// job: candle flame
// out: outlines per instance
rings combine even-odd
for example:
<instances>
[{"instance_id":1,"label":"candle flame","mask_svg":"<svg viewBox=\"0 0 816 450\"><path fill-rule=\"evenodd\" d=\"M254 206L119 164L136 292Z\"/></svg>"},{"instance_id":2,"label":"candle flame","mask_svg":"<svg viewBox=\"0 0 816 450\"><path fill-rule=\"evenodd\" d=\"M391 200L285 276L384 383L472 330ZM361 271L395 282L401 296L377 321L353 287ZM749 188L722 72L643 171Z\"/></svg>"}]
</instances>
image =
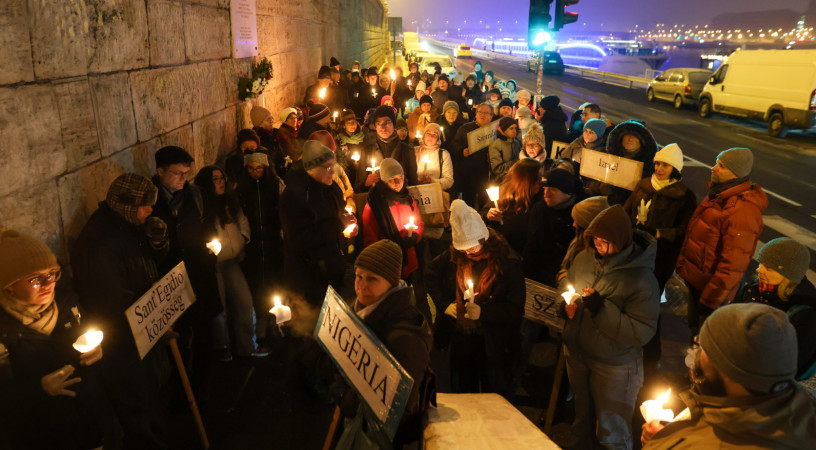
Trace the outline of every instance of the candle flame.
<instances>
[{"instance_id":1,"label":"candle flame","mask_svg":"<svg viewBox=\"0 0 816 450\"><path fill-rule=\"evenodd\" d=\"M217 238L214 238L214 239L206 244L206 246L213 254L217 256L220 252L222 248L222 244L220 242Z\"/></svg>"},{"instance_id":2,"label":"candle flame","mask_svg":"<svg viewBox=\"0 0 816 450\"><path fill-rule=\"evenodd\" d=\"M670 409L664 409L664 404L669 398L671 393L671 389L668 389L665 393L661 394L654 400L647 400L642 404L640 409L643 416L646 421L649 422L656 420L670 422L674 421L675 417L673 411Z\"/></svg>"},{"instance_id":3,"label":"candle flame","mask_svg":"<svg viewBox=\"0 0 816 450\"><path fill-rule=\"evenodd\" d=\"M336 117L334 118L338 117L338 113L339 114L336 110L333 114L333 117Z\"/></svg>"},{"instance_id":4,"label":"candle flame","mask_svg":"<svg viewBox=\"0 0 816 450\"><path fill-rule=\"evenodd\" d=\"M416 138L422 138L422 134L417 130L416 134Z\"/></svg>"},{"instance_id":5,"label":"candle flame","mask_svg":"<svg viewBox=\"0 0 816 450\"><path fill-rule=\"evenodd\" d=\"M319 92L319 96L321 100L325 98L326 91L326 87L322 87Z\"/></svg>"},{"instance_id":6,"label":"candle flame","mask_svg":"<svg viewBox=\"0 0 816 450\"><path fill-rule=\"evenodd\" d=\"M431 162L429 157L428 155L424 155L421 161L422 162L426 164L430 163Z\"/></svg>"},{"instance_id":7,"label":"candle flame","mask_svg":"<svg viewBox=\"0 0 816 450\"><path fill-rule=\"evenodd\" d=\"M471 290L473 289L473 281L469 279L467 281L468 289Z\"/></svg>"},{"instance_id":8,"label":"candle flame","mask_svg":"<svg viewBox=\"0 0 816 450\"><path fill-rule=\"evenodd\" d=\"M499 186L493 186L491 187L486 189L487 194L491 201L495 202L498 200L499 196Z\"/></svg>"},{"instance_id":9,"label":"candle flame","mask_svg":"<svg viewBox=\"0 0 816 450\"><path fill-rule=\"evenodd\" d=\"M355 162L359 162L360 158L360 156L359 152L354 152L352 156L351 155L351 159L355 161Z\"/></svg>"},{"instance_id":10,"label":"candle flame","mask_svg":"<svg viewBox=\"0 0 816 450\"><path fill-rule=\"evenodd\" d=\"M410 86L412 85L412 83L410 79L407 81L407 85Z\"/></svg>"},{"instance_id":11,"label":"candle flame","mask_svg":"<svg viewBox=\"0 0 816 450\"><path fill-rule=\"evenodd\" d=\"M567 305L571 305L574 300L575 295L575 291L572 285L568 285L568 290L560 295L564 298Z\"/></svg>"},{"instance_id":12,"label":"candle flame","mask_svg":"<svg viewBox=\"0 0 816 450\"><path fill-rule=\"evenodd\" d=\"M376 96L376 91L373 87L372 90L372 95Z\"/></svg>"},{"instance_id":13,"label":"candle flame","mask_svg":"<svg viewBox=\"0 0 816 450\"><path fill-rule=\"evenodd\" d=\"M281 306L282 304L279 296L274 296L273 299L273 303L275 307Z\"/></svg>"},{"instance_id":14,"label":"candle flame","mask_svg":"<svg viewBox=\"0 0 816 450\"><path fill-rule=\"evenodd\" d=\"M103 332L98 330L90 330L79 337L73 344L74 348L81 353L86 353L94 349L102 342L103 338Z\"/></svg>"},{"instance_id":15,"label":"candle flame","mask_svg":"<svg viewBox=\"0 0 816 450\"><path fill-rule=\"evenodd\" d=\"M352 214L353 208L350 206L346 206L345 209L348 212L346 213Z\"/></svg>"},{"instance_id":16,"label":"candle flame","mask_svg":"<svg viewBox=\"0 0 816 450\"><path fill-rule=\"evenodd\" d=\"M392 80L395 80L396 79L395 72L392 68L390 71L390 76Z\"/></svg>"},{"instance_id":17,"label":"candle flame","mask_svg":"<svg viewBox=\"0 0 816 450\"><path fill-rule=\"evenodd\" d=\"M279 325L291 319L292 317L291 308L282 304L279 296L274 296L273 299L274 306L269 310L269 313L274 314L276 318L276 324Z\"/></svg>"}]
</instances>

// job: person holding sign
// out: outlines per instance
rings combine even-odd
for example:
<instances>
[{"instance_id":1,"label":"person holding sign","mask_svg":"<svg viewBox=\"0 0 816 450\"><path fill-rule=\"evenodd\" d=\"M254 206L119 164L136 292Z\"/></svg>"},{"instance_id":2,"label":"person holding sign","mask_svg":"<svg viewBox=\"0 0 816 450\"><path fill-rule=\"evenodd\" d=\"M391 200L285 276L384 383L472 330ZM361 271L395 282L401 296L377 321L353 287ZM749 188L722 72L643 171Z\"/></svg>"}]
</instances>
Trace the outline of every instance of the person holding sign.
<instances>
[{"instance_id":1,"label":"person holding sign","mask_svg":"<svg viewBox=\"0 0 816 450\"><path fill-rule=\"evenodd\" d=\"M468 147L468 134L474 131L487 126L491 123L493 116L493 108L485 102L475 107L475 120L462 125L457 132L452 145L453 151L451 155L453 160L455 185L452 196L461 193L462 199L472 207L476 206L477 197L481 196L488 183L489 177L489 165L486 151L471 151Z\"/></svg>"},{"instance_id":2,"label":"person holding sign","mask_svg":"<svg viewBox=\"0 0 816 450\"><path fill-rule=\"evenodd\" d=\"M653 160L658 148L658 144L644 122L635 119L631 119L617 125L608 135L607 140L606 153L644 163L640 178L650 178L654 172ZM604 183L597 182L589 184L593 194L597 193L608 196L610 205L618 204L623 205L631 194L630 190Z\"/></svg>"},{"instance_id":3,"label":"person holding sign","mask_svg":"<svg viewBox=\"0 0 816 450\"><path fill-rule=\"evenodd\" d=\"M0 338L0 431L13 449L89 449L101 446L106 424L102 420L107 414L101 401L101 389L91 365L103 358L102 348L98 346L81 354L71 346L88 329L87 320L82 320L76 304L67 296L55 297L55 288L61 274L61 269L55 256L47 246L37 238L10 230L0 231Z\"/></svg>"},{"instance_id":4,"label":"person holding sign","mask_svg":"<svg viewBox=\"0 0 816 450\"><path fill-rule=\"evenodd\" d=\"M567 132L566 127L567 117L560 105L560 98L554 95L546 95L536 107L535 112L536 119L540 122L546 138L546 142L545 149L547 154L551 153L553 141L564 141Z\"/></svg>"},{"instance_id":5,"label":"person holding sign","mask_svg":"<svg viewBox=\"0 0 816 450\"><path fill-rule=\"evenodd\" d=\"M581 135L570 143L560 156L564 158L568 158L580 163L582 151L585 148L598 151L603 151L606 142L603 138L603 133L606 128L606 123L600 119L591 119L585 123Z\"/></svg>"},{"instance_id":6,"label":"person holding sign","mask_svg":"<svg viewBox=\"0 0 816 450\"><path fill-rule=\"evenodd\" d=\"M659 290L653 271L657 243L654 238L642 231L633 232L629 217L620 205L615 205L597 215L584 233L587 247L577 255L560 286L559 291L567 291L569 284L582 294L582 298L568 305L562 303L566 321L563 334L567 353L566 359L569 381L574 393L576 417L571 430L576 440L585 439L582 443L587 444L595 437L605 448L633 448L630 428L638 392L643 382L642 347L654 335L659 311Z\"/></svg>"},{"instance_id":7,"label":"person holding sign","mask_svg":"<svg viewBox=\"0 0 816 450\"><path fill-rule=\"evenodd\" d=\"M518 133L518 125L515 119L511 117L502 117L499 121L497 139L491 143L488 150L489 164L492 182L499 183L503 180L508 170L513 163L518 160L521 144L516 138Z\"/></svg>"},{"instance_id":8,"label":"person holding sign","mask_svg":"<svg viewBox=\"0 0 816 450\"><path fill-rule=\"evenodd\" d=\"M351 306L356 314L384 344L386 348L413 380L411 391L392 444L395 450L422 437L422 418L430 403L435 401L434 375L430 368L430 352L433 342L430 326L423 316L412 304L412 289L400 279L402 268L402 252L399 245L385 238L365 248L355 261L355 291L357 296ZM360 398L352 389L348 389L340 402L341 409L345 417L355 417Z\"/></svg>"},{"instance_id":9,"label":"person holding sign","mask_svg":"<svg viewBox=\"0 0 816 450\"><path fill-rule=\"evenodd\" d=\"M426 278L429 291L437 310L435 337L439 348L450 347L451 385L454 392L463 393L496 392L508 398L511 394L512 381L519 362L519 328L523 314L526 292L523 272L520 258L500 235L486 227L478 213L461 200L453 200L451 211L452 246L433 260L427 269Z\"/></svg>"}]
</instances>

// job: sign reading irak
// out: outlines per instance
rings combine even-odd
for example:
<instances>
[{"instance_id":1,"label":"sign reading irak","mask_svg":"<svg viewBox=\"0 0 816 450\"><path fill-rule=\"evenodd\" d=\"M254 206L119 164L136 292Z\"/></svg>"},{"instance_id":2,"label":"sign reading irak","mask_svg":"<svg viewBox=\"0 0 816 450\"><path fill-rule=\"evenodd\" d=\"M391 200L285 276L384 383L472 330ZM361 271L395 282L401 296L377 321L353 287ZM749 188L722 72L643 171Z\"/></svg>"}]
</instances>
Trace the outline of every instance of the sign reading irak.
<instances>
[{"instance_id":1,"label":"sign reading irak","mask_svg":"<svg viewBox=\"0 0 816 450\"><path fill-rule=\"evenodd\" d=\"M344 301L333 289L329 286L315 330L315 337L340 370L344 377L360 396L373 413L391 440L393 438L408 400L414 382L408 373L398 363L375 334L358 318Z\"/></svg>"},{"instance_id":2,"label":"sign reading irak","mask_svg":"<svg viewBox=\"0 0 816 450\"><path fill-rule=\"evenodd\" d=\"M184 262L181 262L167 273L162 279L157 282L140 298L125 311L139 354L142 359L160 339L170 327L195 301L195 296L187 274Z\"/></svg>"},{"instance_id":3,"label":"sign reading irak","mask_svg":"<svg viewBox=\"0 0 816 450\"><path fill-rule=\"evenodd\" d=\"M494 141L498 138L496 137L498 129L499 120L496 120L485 126L472 131L467 134L468 148L471 154L486 148Z\"/></svg>"},{"instance_id":4,"label":"sign reading irak","mask_svg":"<svg viewBox=\"0 0 816 450\"><path fill-rule=\"evenodd\" d=\"M642 176L643 163L642 162L584 148L582 152L580 174L587 177L629 190L634 190Z\"/></svg>"}]
</instances>

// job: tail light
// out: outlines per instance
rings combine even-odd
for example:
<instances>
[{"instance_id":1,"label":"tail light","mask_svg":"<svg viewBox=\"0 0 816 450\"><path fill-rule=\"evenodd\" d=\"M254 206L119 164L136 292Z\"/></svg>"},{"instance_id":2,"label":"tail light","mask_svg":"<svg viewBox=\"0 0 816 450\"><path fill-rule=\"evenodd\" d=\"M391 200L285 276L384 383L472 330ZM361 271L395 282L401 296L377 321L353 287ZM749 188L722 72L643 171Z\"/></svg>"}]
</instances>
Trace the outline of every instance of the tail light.
<instances>
[{"instance_id":1,"label":"tail light","mask_svg":"<svg viewBox=\"0 0 816 450\"><path fill-rule=\"evenodd\" d=\"M685 92L686 94L690 94L692 93L692 89L690 85L691 84L686 84L685 87Z\"/></svg>"},{"instance_id":2,"label":"tail light","mask_svg":"<svg viewBox=\"0 0 816 450\"><path fill-rule=\"evenodd\" d=\"M816 90L814 90L811 95L810 103L809 108L810 111L816 111Z\"/></svg>"}]
</instances>

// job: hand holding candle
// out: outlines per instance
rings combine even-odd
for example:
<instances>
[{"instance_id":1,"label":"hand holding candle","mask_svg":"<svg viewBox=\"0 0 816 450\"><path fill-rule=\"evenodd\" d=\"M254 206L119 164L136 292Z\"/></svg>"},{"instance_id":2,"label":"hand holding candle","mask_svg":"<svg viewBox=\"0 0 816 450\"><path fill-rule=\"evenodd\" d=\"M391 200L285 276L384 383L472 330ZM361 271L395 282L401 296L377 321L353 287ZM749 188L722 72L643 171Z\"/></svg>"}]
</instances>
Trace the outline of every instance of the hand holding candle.
<instances>
[{"instance_id":1,"label":"hand holding candle","mask_svg":"<svg viewBox=\"0 0 816 450\"><path fill-rule=\"evenodd\" d=\"M273 299L274 306L268 311L272 314L276 316L276 324L279 325L291 319L291 308L282 304L279 296L274 296Z\"/></svg>"},{"instance_id":2,"label":"hand holding candle","mask_svg":"<svg viewBox=\"0 0 816 450\"><path fill-rule=\"evenodd\" d=\"M414 216L410 216L409 218L409 222L404 225L404 227L408 232L408 237L411 237L413 233L418 227L415 223L414 220Z\"/></svg>"},{"instance_id":3,"label":"hand holding candle","mask_svg":"<svg viewBox=\"0 0 816 450\"><path fill-rule=\"evenodd\" d=\"M367 172L375 172L381 168L378 166L376 166L376 159L372 157L370 161L371 162L371 166L366 169Z\"/></svg>"},{"instance_id":4,"label":"hand holding candle","mask_svg":"<svg viewBox=\"0 0 816 450\"><path fill-rule=\"evenodd\" d=\"M493 186L486 189L487 194L490 200L494 202L494 204L498 210L498 204L497 202L499 198L499 186ZM503 224L503 219L501 219L499 223Z\"/></svg>"},{"instance_id":5,"label":"hand holding candle","mask_svg":"<svg viewBox=\"0 0 816 450\"><path fill-rule=\"evenodd\" d=\"M86 353L92 350L101 344L103 337L103 332L98 330L91 330L80 336L73 344L74 348L81 353Z\"/></svg>"},{"instance_id":6,"label":"hand holding candle","mask_svg":"<svg viewBox=\"0 0 816 450\"><path fill-rule=\"evenodd\" d=\"M576 293L572 285L568 285L568 291L564 292L561 294L564 299L566 304L565 309L567 315L569 319L573 319L577 310L577 303L574 301L582 297Z\"/></svg>"},{"instance_id":7,"label":"hand holding candle","mask_svg":"<svg viewBox=\"0 0 816 450\"><path fill-rule=\"evenodd\" d=\"M345 208L348 214L353 214L353 207L349 205L348 204Z\"/></svg>"},{"instance_id":8,"label":"hand holding candle","mask_svg":"<svg viewBox=\"0 0 816 450\"><path fill-rule=\"evenodd\" d=\"M465 317L471 320L478 320L480 316L481 310L480 306L475 303L475 296L479 294L474 292L474 286L472 280L468 279L467 282L467 288L464 294L466 312Z\"/></svg>"},{"instance_id":9,"label":"hand holding candle","mask_svg":"<svg viewBox=\"0 0 816 450\"><path fill-rule=\"evenodd\" d=\"M425 163L424 164L424 169L423 171L426 175L427 173L428 164L431 162L429 156L426 154L422 156L421 162Z\"/></svg>"},{"instance_id":10,"label":"hand holding candle","mask_svg":"<svg viewBox=\"0 0 816 450\"><path fill-rule=\"evenodd\" d=\"M640 406L640 410L647 423L654 421L661 421L672 422L675 418L672 410L663 408L671 393L671 389L658 396L655 400L647 400Z\"/></svg>"},{"instance_id":11,"label":"hand holding candle","mask_svg":"<svg viewBox=\"0 0 816 450\"><path fill-rule=\"evenodd\" d=\"M217 256L220 252L222 247L222 245L218 239L214 237L214 239L206 244L206 246L213 254Z\"/></svg>"},{"instance_id":12,"label":"hand holding candle","mask_svg":"<svg viewBox=\"0 0 816 450\"><path fill-rule=\"evenodd\" d=\"M356 152L356 151L352 154L351 158L353 161L358 162L360 161L360 156L359 152Z\"/></svg>"},{"instance_id":13,"label":"hand holding candle","mask_svg":"<svg viewBox=\"0 0 816 450\"><path fill-rule=\"evenodd\" d=\"M322 101L325 97L326 91L326 87L324 87L320 89L319 93L319 97Z\"/></svg>"}]
</instances>

